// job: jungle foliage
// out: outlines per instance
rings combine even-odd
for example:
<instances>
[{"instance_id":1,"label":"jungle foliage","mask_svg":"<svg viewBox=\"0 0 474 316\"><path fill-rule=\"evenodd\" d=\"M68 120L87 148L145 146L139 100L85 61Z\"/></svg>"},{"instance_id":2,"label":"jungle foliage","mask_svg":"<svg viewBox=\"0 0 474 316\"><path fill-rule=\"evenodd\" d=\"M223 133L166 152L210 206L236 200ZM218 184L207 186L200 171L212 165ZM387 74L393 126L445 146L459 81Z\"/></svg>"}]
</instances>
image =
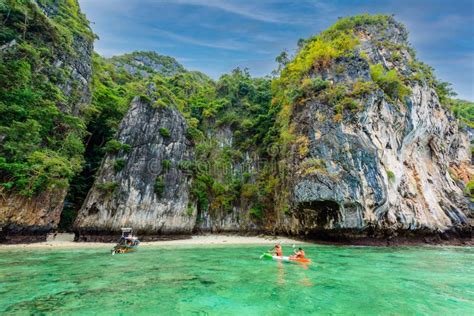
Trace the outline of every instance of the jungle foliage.
<instances>
[{"instance_id":1,"label":"jungle foliage","mask_svg":"<svg viewBox=\"0 0 474 316\"><path fill-rule=\"evenodd\" d=\"M86 123L83 117L74 112L74 107L78 105L78 88L73 84L67 94L58 87L68 84L71 69L56 65L58 60L66 60L74 55L73 44L74 38L91 39L95 37L75 1L61 1L49 19L40 7L30 1L22 0L0 0L0 46L6 45L0 53L0 188L12 190L28 197L50 189L66 189L73 176L81 171L84 161L84 148L83 139L86 134ZM44 0L39 4L48 2Z\"/></svg>"}]
</instances>

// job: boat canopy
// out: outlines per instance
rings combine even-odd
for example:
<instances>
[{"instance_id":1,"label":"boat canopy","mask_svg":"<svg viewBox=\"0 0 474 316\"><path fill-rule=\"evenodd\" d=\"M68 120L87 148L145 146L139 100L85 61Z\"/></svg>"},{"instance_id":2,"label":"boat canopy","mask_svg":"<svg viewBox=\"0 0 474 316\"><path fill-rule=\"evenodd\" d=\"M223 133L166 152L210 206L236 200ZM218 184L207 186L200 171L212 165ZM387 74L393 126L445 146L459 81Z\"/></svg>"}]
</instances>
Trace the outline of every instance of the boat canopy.
<instances>
[{"instance_id":1,"label":"boat canopy","mask_svg":"<svg viewBox=\"0 0 474 316\"><path fill-rule=\"evenodd\" d=\"M122 237L125 237L126 238L132 235L132 228L121 228L122 232Z\"/></svg>"}]
</instances>

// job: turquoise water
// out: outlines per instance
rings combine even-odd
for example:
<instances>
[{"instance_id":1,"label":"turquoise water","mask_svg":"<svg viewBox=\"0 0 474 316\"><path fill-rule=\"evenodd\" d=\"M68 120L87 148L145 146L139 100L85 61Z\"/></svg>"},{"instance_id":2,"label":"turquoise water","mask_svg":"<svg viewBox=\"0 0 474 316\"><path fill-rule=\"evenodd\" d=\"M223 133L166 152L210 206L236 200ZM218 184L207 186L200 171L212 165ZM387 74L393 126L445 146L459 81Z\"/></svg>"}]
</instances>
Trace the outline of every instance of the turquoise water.
<instances>
[{"instance_id":1,"label":"turquoise water","mask_svg":"<svg viewBox=\"0 0 474 316\"><path fill-rule=\"evenodd\" d=\"M407 247L391 248L312 246L305 247L307 255L315 261L309 266L292 263L282 263L257 259L266 246L231 246L226 248L206 247L142 248L136 253L111 256L105 248L60 250L0 250L0 314L131 314L262 315L313 314L406 315L465 315L474 313L474 248Z\"/></svg>"}]
</instances>

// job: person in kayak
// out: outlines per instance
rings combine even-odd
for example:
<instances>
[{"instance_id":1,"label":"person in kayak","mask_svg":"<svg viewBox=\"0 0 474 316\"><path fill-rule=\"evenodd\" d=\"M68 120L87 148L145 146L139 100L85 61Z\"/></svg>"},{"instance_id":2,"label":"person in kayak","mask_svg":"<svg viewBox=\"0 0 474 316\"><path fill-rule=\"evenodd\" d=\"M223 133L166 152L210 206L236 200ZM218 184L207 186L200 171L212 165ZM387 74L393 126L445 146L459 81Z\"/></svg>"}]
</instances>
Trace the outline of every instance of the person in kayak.
<instances>
[{"instance_id":1,"label":"person in kayak","mask_svg":"<svg viewBox=\"0 0 474 316\"><path fill-rule=\"evenodd\" d=\"M300 247L299 249L298 247L298 251L296 251L294 256L291 256L298 259L303 259L305 258L305 254L304 250Z\"/></svg>"},{"instance_id":2,"label":"person in kayak","mask_svg":"<svg viewBox=\"0 0 474 316\"><path fill-rule=\"evenodd\" d=\"M271 252L277 256L283 256L282 248L280 244L276 244L273 251Z\"/></svg>"}]
</instances>

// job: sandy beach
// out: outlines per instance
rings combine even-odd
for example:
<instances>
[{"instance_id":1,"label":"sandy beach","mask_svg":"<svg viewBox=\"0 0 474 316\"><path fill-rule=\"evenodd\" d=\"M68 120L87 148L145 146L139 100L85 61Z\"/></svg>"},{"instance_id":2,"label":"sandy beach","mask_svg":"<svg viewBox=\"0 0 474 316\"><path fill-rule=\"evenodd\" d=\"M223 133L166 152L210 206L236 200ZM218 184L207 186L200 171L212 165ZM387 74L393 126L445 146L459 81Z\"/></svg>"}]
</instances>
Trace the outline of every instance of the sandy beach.
<instances>
[{"instance_id":1,"label":"sandy beach","mask_svg":"<svg viewBox=\"0 0 474 316\"><path fill-rule=\"evenodd\" d=\"M304 242L285 237L271 236L253 236L223 235L220 234L216 235L211 234L207 235L200 235L192 236L188 239L173 240L145 242L140 243L140 247L180 246L230 245L270 245L275 243L279 243L286 245L298 244L299 245L304 244ZM100 248L98 247L110 248L115 244L111 243L85 242L73 242L73 234L58 234L54 240L51 236L46 242L22 244L0 244L0 250L17 249L21 248L30 249L40 249L77 248Z\"/></svg>"}]
</instances>

